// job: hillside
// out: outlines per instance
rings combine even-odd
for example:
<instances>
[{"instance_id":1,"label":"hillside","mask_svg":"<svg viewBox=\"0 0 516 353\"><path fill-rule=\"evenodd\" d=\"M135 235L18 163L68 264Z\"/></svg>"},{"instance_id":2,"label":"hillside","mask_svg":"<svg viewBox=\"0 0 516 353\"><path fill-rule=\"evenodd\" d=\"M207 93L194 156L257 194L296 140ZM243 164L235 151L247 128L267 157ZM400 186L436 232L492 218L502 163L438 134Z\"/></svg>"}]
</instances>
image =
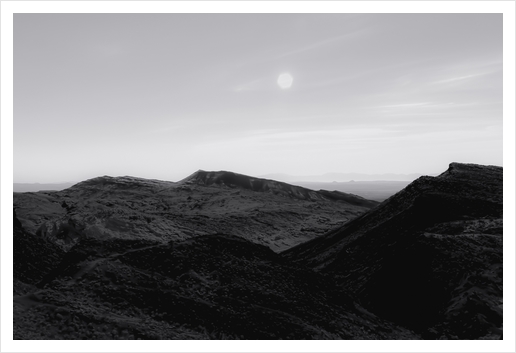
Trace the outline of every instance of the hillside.
<instances>
[{"instance_id":1,"label":"hillside","mask_svg":"<svg viewBox=\"0 0 516 353\"><path fill-rule=\"evenodd\" d=\"M337 192L308 190L286 184L227 172L198 172L177 183L128 177L101 177L85 181L60 192L14 194L14 338L20 339L501 339L503 330L503 168L453 163L438 177L421 177L379 205L369 209L349 203L357 198Z\"/></svg>"},{"instance_id":2,"label":"hillside","mask_svg":"<svg viewBox=\"0 0 516 353\"><path fill-rule=\"evenodd\" d=\"M284 258L338 278L350 296L358 298L363 305L374 313L420 332L427 338L463 338L498 337L501 333L502 318L503 228L503 169L499 167L452 163L447 171L436 177L421 177L371 211L321 237L300 245L283 253Z\"/></svg>"},{"instance_id":3,"label":"hillside","mask_svg":"<svg viewBox=\"0 0 516 353\"><path fill-rule=\"evenodd\" d=\"M164 243L140 240L83 238L65 254L61 256L61 260L43 277L15 280L14 308L14 339L153 339L371 339L416 339L420 337L411 331L371 314L357 304L338 287L331 277L287 263L277 254L268 248L231 235L215 234Z\"/></svg>"},{"instance_id":4,"label":"hillside","mask_svg":"<svg viewBox=\"0 0 516 353\"><path fill-rule=\"evenodd\" d=\"M283 250L322 234L336 226L356 217L379 203L356 196L340 193L330 195L283 183L226 172L205 172L199 171L179 183L130 177L113 177L105 176L87 180L59 192L14 193L14 207L23 226L28 232L50 240L64 249L70 249L81 237L135 239L166 242L173 240L187 239L193 236L220 233L233 234L267 246L276 251Z\"/></svg>"},{"instance_id":5,"label":"hillside","mask_svg":"<svg viewBox=\"0 0 516 353\"><path fill-rule=\"evenodd\" d=\"M216 185L220 185L259 192L266 192L295 199L312 201L331 200L341 201L351 205L360 206L371 208L379 204L378 202L365 199L359 196L336 191L331 192L324 190L315 191L310 189L268 179L256 178L244 175L226 171L210 172L199 170L187 178L179 182L183 184Z\"/></svg>"}]
</instances>

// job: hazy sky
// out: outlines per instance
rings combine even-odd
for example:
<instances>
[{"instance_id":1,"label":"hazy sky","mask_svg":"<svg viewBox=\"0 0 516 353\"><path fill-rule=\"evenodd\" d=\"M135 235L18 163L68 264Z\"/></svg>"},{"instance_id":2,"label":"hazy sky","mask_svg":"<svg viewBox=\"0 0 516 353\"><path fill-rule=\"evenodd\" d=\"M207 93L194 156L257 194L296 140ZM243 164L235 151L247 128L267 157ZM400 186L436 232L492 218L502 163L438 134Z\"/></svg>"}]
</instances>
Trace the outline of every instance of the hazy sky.
<instances>
[{"instance_id":1,"label":"hazy sky","mask_svg":"<svg viewBox=\"0 0 516 353\"><path fill-rule=\"evenodd\" d=\"M390 173L440 173L453 161L502 165L502 14L14 14L14 182L47 182L78 181L101 175L126 175L178 181L196 170L228 170L251 175L278 173L305 175L333 172ZM287 72L293 79L291 88L280 88L277 78Z\"/></svg>"}]
</instances>

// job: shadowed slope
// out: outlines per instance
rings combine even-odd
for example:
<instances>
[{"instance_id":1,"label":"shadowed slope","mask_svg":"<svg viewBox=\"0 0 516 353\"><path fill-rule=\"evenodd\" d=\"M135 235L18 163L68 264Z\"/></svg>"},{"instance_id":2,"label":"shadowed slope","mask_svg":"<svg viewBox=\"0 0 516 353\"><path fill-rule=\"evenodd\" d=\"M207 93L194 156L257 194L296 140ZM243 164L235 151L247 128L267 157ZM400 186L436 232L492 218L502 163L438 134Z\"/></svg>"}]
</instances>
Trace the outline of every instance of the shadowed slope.
<instances>
[{"instance_id":1,"label":"shadowed slope","mask_svg":"<svg viewBox=\"0 0 516 353\"><path fill-rule=\"evenodd\" d=\"M313 238L317 224L329 227L336 217L360 214L364 208L329 199L309 200L296 198L303 192L257 183L249 177L226 178L223 172L173 183L126 177L117 178L103 177L86 181L62 192L15 194L15 256L14 339L367 339L452 338L468 339L499 338L502 332L503 265L502 260L502 168L451 163L449 170L437 177L422 177L374 209L318 238L279 254L271 250L270 238L275 230L290 242L305 230ZM54 244L65 244L66 254Z\"/></svg>"},{"instance_id":2,"label":"shadowed slope","mask_svg":"<svg viewBox=\"0 0 516 353\"><path fill-rule=\"evenodd\" d=\"M16 210L14 210L13 255L13 274L14 278L30 284L34 284L41 280L46 274L57 266L65 254L58 246L51 242L29 233L24 230L16 215Z\"/></svg>"},{"instance_id":3,"label":"shadowed slope","mask_svg":"<svg viewBox=\"0 0 516 353\"><path fill-rule=\"evenodd\" d=\"M339 277L351 295L359 298L366 307L383 316L431 336L478 338L487 335L499 335L501 323L502 283L502 201L503 169L499 167L452 163L446 172L437 177L421 177L371 211L323 236L286 251L282 255L290 260ZM466 311L468 305L476 305L477 309ZM464 311L469 312L465 322ZM467 328L471 324L475 329Z\"/></svg>"},{"instance_id":4,"label":"shadowed slope","mask_svg":"<svg viewBox=\"0 0 516 353\"><path fill-rule=\"evenodd\" d=\"M74 246L48 278L32 294L15 296L14 339L273 339L370 339L419 338L414 333L370 314L357 305L336 286L330 277L286 263L275 253L266 247L226 234L216 234L165 244L117 239L83 239Z\"/></svg>"}]
</instances>

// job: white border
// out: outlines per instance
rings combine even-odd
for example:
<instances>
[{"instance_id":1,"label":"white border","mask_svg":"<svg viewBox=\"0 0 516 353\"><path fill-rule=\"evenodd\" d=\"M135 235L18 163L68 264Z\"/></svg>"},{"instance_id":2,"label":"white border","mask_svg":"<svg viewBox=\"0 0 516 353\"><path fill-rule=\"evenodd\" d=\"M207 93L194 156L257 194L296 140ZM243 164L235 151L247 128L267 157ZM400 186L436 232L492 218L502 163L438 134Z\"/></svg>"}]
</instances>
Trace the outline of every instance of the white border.
<instances>
[{"instance_id":1,"label":"white border","mask_svg":"<svg viewBox=\"0 0 516 353\"><path fill-rule=\"evenodd\" d=\"M332 13L336 12L369 13L503 13L510 12L512 1L446 1L441 3L434 1L100 1L2 1L2 5L10 13L79 13L83 12L90 13Z\"/></svg>"},{"instance_id":2,"label":"white border","mask_svg":"<svg viewBox=\"0 0 516 353\"><path fill-rule=\"evenodd\" d=\"M515 112L514 108L515 86L515 35L515 3L511 1L372 1L358 2L322 1L318 2L304 1L267 2L201 1L188 2L138 1L91 2L81 1L22 1L18 2L2 1L1 6L1 141L2 185L1 212L2 217L1 228L2 282L1 351L78 352L100 351L121 352L177 351L250 352L264 351L303 352L323 351L334 352L351 351L416 352L439 351L462 352L514 352L516 347L513 332L515 332L514 318L515 236L514 217L515 213ZM81 13L161 13L165 12L188 13L326 13L343 12L368 13L503 13L504 17L504 229L504 323L505 339L501 341L330 341L124 341L45 341L12 341L12 236L13 128L13 69L12 55L13 13Z\"/></svg>"}]
</instances>

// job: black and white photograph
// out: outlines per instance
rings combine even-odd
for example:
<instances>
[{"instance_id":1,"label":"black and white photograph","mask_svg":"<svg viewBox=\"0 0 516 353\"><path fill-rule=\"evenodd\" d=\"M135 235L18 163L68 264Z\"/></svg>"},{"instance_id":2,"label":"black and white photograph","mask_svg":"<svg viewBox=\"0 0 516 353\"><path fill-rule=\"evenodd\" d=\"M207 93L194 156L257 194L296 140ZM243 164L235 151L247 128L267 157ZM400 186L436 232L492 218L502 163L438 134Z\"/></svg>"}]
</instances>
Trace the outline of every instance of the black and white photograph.
<instances>
[{"instance_id":1,"label":"black and white photograph","mask_svg":"<svg viewBox=\"0 0 516 353\"><path fill-rule=\"evenodd\" d=\"M2 134L12 135L10 169L1 173L8 174L9 189L2 183L2 249L9 242L8 288L2 271L2 317L8 310L12 344L31 341L36 350L51 342L71 341L71 349L81 349L81 341L125 341L124 345L180 340L183 346L161 343L167 351L186 350L192 341L242 342L239 351L257 349L263 342L297 342L292 351L317 341L334 341L333 350L346 351L348 341L391 344L405 341L454 342L475 340L481 348L514 341L514 297L514 271L504 311L504 279L514 263L514 213L514 194L504 194L504 181L514 186L514 151L507 151L507 129L514 128L514 114L507 119L505 83L514 85L514 69L506 71L505 55L515 52L505 44L506 13L458 10L428 12L342 11L296 11L292 5L278 11L271 1L268 11L243 11L230 7L221 12L201 1L197 10L136 12L113 5L115 10L81 11L16 11L12 12L12 117L2 115Z\"/></svg>"}]
</instances>

